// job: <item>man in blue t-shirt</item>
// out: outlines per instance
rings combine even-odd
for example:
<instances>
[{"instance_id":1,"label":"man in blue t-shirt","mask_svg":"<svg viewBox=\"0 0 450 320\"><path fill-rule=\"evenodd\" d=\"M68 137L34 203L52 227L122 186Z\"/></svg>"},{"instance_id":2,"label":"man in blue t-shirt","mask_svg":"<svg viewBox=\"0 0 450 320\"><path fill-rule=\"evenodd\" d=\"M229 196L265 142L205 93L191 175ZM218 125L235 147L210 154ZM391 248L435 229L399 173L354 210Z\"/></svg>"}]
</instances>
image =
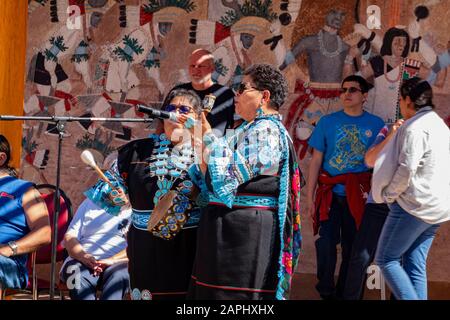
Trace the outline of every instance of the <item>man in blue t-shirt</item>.
<instances>
[{"instance_id":1,"label":"man in blue t-shirt","mask_svg":"<svg viewBox=\"0 0 450 320\"><path fill-rule=\"evenodd\" d=\"M367 150L384 124L382 119L363 110L363 104L366 100L369 86L365 79L359 76L353 75L343 79L340 99L344 108L340 111L324 116L319 121L309 141L309 145L313 148L313 153L309 168L307 185L306 206L307 213L317 222L320 237L316 240L317 266L317 273L318 281L316 288L323 299L342 298L342 294L352 245L357 226L361 219L363 213L358 214L357 206L347 199L355 199L354 193L347 197L346 189L353 190L363 189L363 181L370 189L370 182L367 178L369 169L364 162L364 156ZM340 243L342 250L342 260L337 284L333 283L337 257L336 245ZM325 214L316 208L317 201L314 194L322 196L330 202L325 204L325 208L331 208ZM332 196L324 197L326 190L330 190L332 184ZM326 179L318 179L322 168L323 175ZM319 181L319 188L316 192Z\"/></svg>"}]
</instances>

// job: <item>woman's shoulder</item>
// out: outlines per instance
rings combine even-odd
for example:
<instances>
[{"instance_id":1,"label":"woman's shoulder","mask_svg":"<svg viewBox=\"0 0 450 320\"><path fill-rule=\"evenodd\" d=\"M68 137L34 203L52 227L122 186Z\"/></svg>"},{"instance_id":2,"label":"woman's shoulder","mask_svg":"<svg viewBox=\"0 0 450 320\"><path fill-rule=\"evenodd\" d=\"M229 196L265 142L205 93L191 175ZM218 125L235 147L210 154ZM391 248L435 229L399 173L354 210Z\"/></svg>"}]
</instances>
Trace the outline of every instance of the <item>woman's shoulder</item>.
<instances>
[{"instance_id":1,"label":"woman's shoulder","mask_svg":"<svg viewBox=\"0 0 450 320\"><path fill-rule=\"evenodd\" d=\"M34 183L29 181L20 179L12 176L7 176L9 177L5 177L0 180L1 190L7 194L12 194L16 196L23 194L30 190L30 188L35 187Z\"/></svg>"},{"instance_id":2,"label":"woman's shoulder","mask_svg":"<svg viewBox=\"0 0 450 320\"><path fill-rule=\"evenodd\" d=\"M253 125L253 129L258 130L274 130L279 131L280 127L282 124L280 120L276 118L264 117L261 118L256 120Z\"/></svg>"},{"instance_id":3,"label":"woman's shoulder","mask_svg":"<svg viewBox=\"0 0 450 320\"><path fill-rule=\"evenodd\" d=\"M31 182L32 181L24 180L13 176L9 176L5 178L3 178L8 180L8 182L7 184L11 186L13 188L30 187L35 186L35 183Z\"/></svg>"}]
</instances>

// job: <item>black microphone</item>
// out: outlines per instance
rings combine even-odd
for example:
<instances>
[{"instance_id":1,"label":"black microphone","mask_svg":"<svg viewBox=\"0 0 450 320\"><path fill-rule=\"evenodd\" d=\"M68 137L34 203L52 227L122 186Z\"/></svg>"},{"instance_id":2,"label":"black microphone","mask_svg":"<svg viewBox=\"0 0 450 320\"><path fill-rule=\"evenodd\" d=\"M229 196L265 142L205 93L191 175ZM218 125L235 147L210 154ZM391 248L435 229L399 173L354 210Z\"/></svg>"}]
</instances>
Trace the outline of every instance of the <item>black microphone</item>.
<instances>
[{"instance_id":1,"label":"black microphone","mask_svg":"<svg viewBox=\"0 0 450 320\"><path fill-rule=\"evenodd\" d=\"M139 104L136 105L138 111L146 114L153 118L156 118L164 120L164 119L168 119L174 122L178 122L178 118L176 114L172 112L162 111L164 110L159 110L146 106Z\"/></svg>"}]
</instances>

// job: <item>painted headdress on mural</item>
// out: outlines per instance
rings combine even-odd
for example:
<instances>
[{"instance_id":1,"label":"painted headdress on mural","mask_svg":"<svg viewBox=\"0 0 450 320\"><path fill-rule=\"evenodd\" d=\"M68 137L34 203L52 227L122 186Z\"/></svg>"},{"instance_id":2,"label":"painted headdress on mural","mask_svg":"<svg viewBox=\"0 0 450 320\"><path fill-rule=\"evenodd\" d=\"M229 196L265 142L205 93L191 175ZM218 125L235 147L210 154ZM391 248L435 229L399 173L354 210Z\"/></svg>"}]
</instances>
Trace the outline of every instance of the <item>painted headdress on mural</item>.
<instances>
[{"instance_id":1,"label":"painted headdress on mural","mask_svg":"<svg viewBox=\"0 0 450 320\"><path fill-rule=\"evenodd\" d=\"M140 9L140 24L141 26L153 21L153 19L157 19L161 22L173 23L178 15L184 11L185 13L189 13L195 10L196 8L195 2L191 0L174 0L170 1L156 0L147 0L147 4L143 4ZM176 10L167 10L171 8Z\"/></svg>"},{"instance_id":2,"label":"painted headdress on mural","mask_svg":"<svg viewBox=\"0 0 450 320\"><path fill-rule=\"evenodd\" d=\"M232 1L222 0L222 5L227 8L217 22L208 20L202 20L192 19L189 34L189 41L191 44L200 45L209 49L214 54L216 68L212 77L214 81L221 83L227 83L232 76L233 78L232 84L240 82L244 68L252 63L246 52L252 46L256 35L260 34L260 32L269 28L271 22L277 19L278 15L273 10L271 0L265 1L254 1L246 0L241 4L235 0Z\"/></svg>"},{"instance_id":3,"label":"painted headdress on mural","mask_svg":"<svg viewBox=\"0 0 450 320\"><path fill-rule=\"evenodd\" d=\"M189 0L180 1L174 0L176 1L148 1L140 7L140 25L146 30L145 26L148 26L151 42L150 49L146 52L146 56L143 65L146 68L149 78L153 79L156 86L162 97L166 89L164 82L160 78L160 74L161 60L164 60L167 55L161 44L161 40L171 31L173 24L180 20L180 17L195 10L196 6L194 2Z\"/></svg>"},{"instance_id":4,"label":"painted headdress on mural","mask_svg":"<svg viewBox=\"0 0 450 320\"><path fill-rule=\"evenodd\" d=\"M265 24L269 23L278 18L277 14L272 9L272 1L255 1L245 0L242 5L236 0L230 2L226 0L222 0L222 4L232 10L227 10L218 22L192 19L189 36L189 42L193 44L204 45L216 45L223 40L230 37L231 33L244 33L254 37L261 29L261 23L254 23L248 18L258 18L265 20Z\"/></svg>"}]
</instances>

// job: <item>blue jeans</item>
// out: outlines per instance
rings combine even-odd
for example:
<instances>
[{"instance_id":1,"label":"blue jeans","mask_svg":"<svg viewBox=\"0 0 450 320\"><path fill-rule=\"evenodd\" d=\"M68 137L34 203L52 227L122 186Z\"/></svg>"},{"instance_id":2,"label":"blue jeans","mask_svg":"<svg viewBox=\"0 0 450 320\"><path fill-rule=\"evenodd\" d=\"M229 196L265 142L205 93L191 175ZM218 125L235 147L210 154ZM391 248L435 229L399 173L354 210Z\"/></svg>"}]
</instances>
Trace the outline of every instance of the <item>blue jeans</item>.
<instances>
[{"instance_id":1,"label":"blue jeans","mask_svg":"<svg viewBox=\"0 0 450 320\"><path fill-rule=\"evenodd\" d=\"M367 269L374 258L379 238L384 224L389 212L389 207L385 204L367 203L362 221L353 243L351 256L349 264L343 297L346 300L359 300L363 298L365 282L367 275Z\"/></svg>"},{"instance_id":2,"label":"blue jeans","mask_svg":"<svg viewBox=\"0 0 450 320\"><path fill-rule=\"evenodd\" d=\"M27 287L27 272L26 268L19 263L14 259L10 258L0 255L0 283L2 288L17 289L23 289Z\"/></svg>"},{"instance_id":3,"label":"blue jeans","mask_svg":"<svg viewBox=\"0 0 450 320\"><path fill-rule=\"evenodd\" d=\"M338 196L334 193L330 210L328 220L320 222L319 237L315 242L317 259L317 275L318 281L316 288L322 298L326 299L333 298L341 299L343 293L352 246L356 232L356 224L354 219L350 212L347 202L346 197ZM334 278L337 260L337 250L336 246L340 243L342 260L336 285Z\"/></svg>"},{"instance_id":4,"label":"blue jeans","mask_svg":"<svg viewBox=\"0 0 450 320\"><path fill-rule=\"evenodd\" d=\"M69 289L69 294L72 300L96 300L96 290L102 290L100 300L122 300L125 294L129 289L129 279L128 266L126 262L122 263L118 263L108 267L98 276L94 276L91 269L88 268L80 262L76 260L72 260L66 263L61 271L61 280L66 283ZM79 270L80 274L80 287L72 286L75 284L74 277L76 271L73 270ZM68 269L71 265L72 269Z\"/></svg>"},{"instance_id":5,"label":"blue jeans","mask_svg":"<svg viewBox=\"0 0 450 320\"><path fill-rule=\"evenodd\" d=\"M396 298L402 300L427 300L427 286L426 263L427 256L439 224L431 225L408 213L395 202L389 206L390 211L381 234L375 259L375 263L379 266L388 285Z\"/></svg>"}]
</instances>

